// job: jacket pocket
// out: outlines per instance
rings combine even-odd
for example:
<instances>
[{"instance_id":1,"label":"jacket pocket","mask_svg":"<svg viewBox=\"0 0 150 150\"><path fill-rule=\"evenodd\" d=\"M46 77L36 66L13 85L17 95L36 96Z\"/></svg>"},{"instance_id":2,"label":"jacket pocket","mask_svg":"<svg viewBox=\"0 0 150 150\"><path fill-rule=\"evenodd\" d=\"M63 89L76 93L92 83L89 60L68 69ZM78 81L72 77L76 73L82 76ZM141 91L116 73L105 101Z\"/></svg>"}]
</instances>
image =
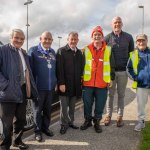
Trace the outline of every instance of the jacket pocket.
<instances>
[{"instance_id":1,"label":"jacket pocket","mask_svg":"<svg viewBox=\"0 0 150 150\"><path fill-rule=\"evenodd\" d=\"M0 102L17 102L18 97L16 93L16 89L11 86L11 84L7 84L9 85L4 89L6 90L0 91Z\"/></svg>"}]
</instances>

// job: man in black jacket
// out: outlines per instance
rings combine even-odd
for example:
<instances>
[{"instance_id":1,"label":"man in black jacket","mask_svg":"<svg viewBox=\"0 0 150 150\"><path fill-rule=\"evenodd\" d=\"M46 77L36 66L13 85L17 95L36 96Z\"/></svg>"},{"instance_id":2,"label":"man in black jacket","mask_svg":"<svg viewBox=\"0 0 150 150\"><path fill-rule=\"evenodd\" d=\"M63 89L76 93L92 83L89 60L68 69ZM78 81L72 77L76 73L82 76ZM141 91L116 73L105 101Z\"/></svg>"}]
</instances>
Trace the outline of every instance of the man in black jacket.
<instances>
[{"instance_id":1,"label":"man in black jacket","mask_svg":"<svg viewBox=\"0 0 150 150\"><path fill-rule=\"evenodd\" d=\"M113 18L112 23L112 32L108 34L105 38L105 42L108 43L106 44L112 47L112 51L115 61L115 80L113 80L113 85L109 90L109 97L106 104L106 117L104 121L105 126L107 126L110 124L113 110L113 104L115 92L116 88L117 90L118 97L117 108L117 119L116 123L117 127L122 127L124 123L123 122L124 104L125 91L128 79L128 77L126 71L126 67L129 56L129 53L134 50L134 43L132 35L126 32L122 31L122 28L123 24L122 19L118 16L117 16Z\"/></svg>"},{"instance_id":2,"label":"man in black jacket","mask_svg":"<svg viewBox=\"0 0 150 150\"><path fill-rule=\"evenodd\" d=\"M78 129L80 127L78 127L73 124L74 120L74 116L75 104L76 100L81 97L82 90L81 89L81 83L83 72L84 63L83 58L82 52L76 47L78 42L78 33L74 32L70 32L68 38L68 44L65 46L60 48L58 51L56 59L56 67L58 84L58 88L60 97L61 107L61 127L60 132L61 134L65 134L69 126L70 127L74 129Z\"/></svg>"},{"instance_id":3,"label":"man in black jacket","mask_svg":"<svg viewBox=\"0 0 150 150\"><path fill-rule=\"evenodd\" d=\"M1 47L0 48L0 117L2 121L3 125L3 132L2 137L0 140L0 148L3 150L8 150L10 149L12 137L11 138L12 126L13 128L13 139L12 143L14 147L19 147L19 149L27 149L28 147L29 146L23 143L21 138L23 133L23 129L26 121L26 98L30 98L32 96L34 100L38 100L38 94L31 71L29 64L28 56L27 55L25 51L21 48L24 42L25 37L23 31L19 29L13 29L11 35L10 40L10 44L7 44Z\"/></svg>"}]
</instances>

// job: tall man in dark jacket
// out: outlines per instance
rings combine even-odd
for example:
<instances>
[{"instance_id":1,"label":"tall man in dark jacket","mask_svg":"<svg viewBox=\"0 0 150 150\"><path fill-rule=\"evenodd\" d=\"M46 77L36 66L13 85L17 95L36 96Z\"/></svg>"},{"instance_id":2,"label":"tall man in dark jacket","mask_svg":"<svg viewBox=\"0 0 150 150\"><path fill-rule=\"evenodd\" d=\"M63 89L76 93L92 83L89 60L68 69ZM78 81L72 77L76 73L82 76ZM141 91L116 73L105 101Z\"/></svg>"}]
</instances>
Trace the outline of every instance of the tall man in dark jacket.
<instances>
[{"instance_id":1,"label":"tall man in dark jacket","mask_svg":"<svg viewBox=\"0 0 150 150\"><path fill-rule=\"evenodd\" d=\"M128 77L126 71L126 67L130 52L133 51L134 47L134 43L133 39L131 35L123 31L122 30L123 23L121 18L119 16L115 17L114 17L112 21L112 30L114 30L105 37L106 44L112 47L112 51L115 61L115 80L113 80L113 85L109 90L109 98L108 98L106 107L107 115L105 119L104 123L107 127L110 124L113 110L113 104L115 92L116 88L117 88L118 99L117 106L117 127L119 127L123 126L123 121L124 103L125 91L128 79Z\"/></svg>"},{"instance_id":2,"label":"tall man in dark jacket","mask_svg":"<svg viewBox=\"0 0 150 150\"><path fill-rule=\"evenodd\" d=\"M0 148L3 150L9 150L11 145L11 143L12 137L11 139L12 125L13 127L13 140L12 142L13 146L18 147L21 149L27 149L28 147L29 146L23 143L21 138L23 133L23 129L26 121L26 98L28 98L32 96L35 100L37 100L38 94L31 71L29 64L28 57L25 51L21 48L24 42L25 37L23 31L19 29L13 29L11 35L10 40L10 44L7 44L1 47L0 48L0 117L2 121L3 125L3 133L2 138L0 141Z\"/></svg>"},{"instance_id":3,"label":"tall man in dark jacket","mask_svg":"<svg viewBox=\"0 0 150 150\"><path fill-rule=\"evenodd\" d=\"M81 82L83 71L83 56L81 50L80 50L76 47L78 42L78 33L74 32L70 32L68 36L68 43L66 46L62 47L58 50L57 57L57 71L58 87L60 96L61 108L61 127L60 132L61 134L65 134L69 126L70 127L74 129L78 129L80 127L78 127L73 124L74 120L75 103L77 99L81 97Z\"/></svg>"},{"instance_id":4,"label":"tall man in dark jacket","mask_svg":"<svg viewBox=\"0 0 150 150\"><path fill-rule=\"evenodd\" d=\"M36 46L30 48L29 52L31 63L33 75L34 76L37 87L39 94L40 97L38 105L35 104L37 103L33 103L35 124L35 139L40 142L42 139L42 132L46 134L48 136L53 136L53 133L50 129L49 131L49 127L51 119L51 106L53 98L54 91L56 86L56 63L55 52L51 47L52 42L53 40L52 35L50 32L46 31L42 33L42 34L40 37L40 43Z\"/></svg>"}]
</instances>

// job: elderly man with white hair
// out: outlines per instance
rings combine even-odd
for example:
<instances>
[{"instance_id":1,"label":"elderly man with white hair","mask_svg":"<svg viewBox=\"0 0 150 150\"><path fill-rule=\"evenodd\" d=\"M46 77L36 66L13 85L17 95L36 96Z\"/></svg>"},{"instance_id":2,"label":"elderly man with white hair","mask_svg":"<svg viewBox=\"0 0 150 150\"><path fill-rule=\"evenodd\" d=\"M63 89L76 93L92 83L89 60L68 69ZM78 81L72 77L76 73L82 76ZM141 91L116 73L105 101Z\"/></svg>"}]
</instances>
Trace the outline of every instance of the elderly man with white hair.
<instances>
[{"instance_id":1,"label":"elderly man with white hair","mask_svg":"<svg viewBox=\"0 0 150 150\"><path fill-rule=\"evenodd\" d=\"M23 133L24 126L26 122L26 105L27 101L26 98L30 98L32 95L32 97L36 102L38 99L38 94L29 63L28 57L25 50L22 49L23 44L25 39L25 36L23 31L19 29L13 29L11 33L10 42L9 44L4 45L0 47L0 117L2 121L3 125L3 130L2 137L4 137L0 139L0 149L3 150L9 150L11 145L11 142L14 147L18 147L20 149L27 149L28 147L29 146L24 143L23 143L21 138ZM13 133L13 141L12 138L12 131Z\"/></svg>"},{"instance_id":2,"label":"elderly man with white hair","mask_svg":"<svg viewBox=\"0 0 150 150\"><path fill-rule=\"evenodd\" d=\"M136 131L141 131L144 127L145 129L145 115L146 117L145 108L148 100L148 96L150 96L150 57L150 49L147 45L148 41L147 35L143 34L140 34L136 36L136 49L132 52L130 53L130 57L127 66L127 70L129 77L134 81L132 87L135 88L136 88L137 98L137 106L138 118L138 122L134 129Z\"/></svg>"}]
</instances>

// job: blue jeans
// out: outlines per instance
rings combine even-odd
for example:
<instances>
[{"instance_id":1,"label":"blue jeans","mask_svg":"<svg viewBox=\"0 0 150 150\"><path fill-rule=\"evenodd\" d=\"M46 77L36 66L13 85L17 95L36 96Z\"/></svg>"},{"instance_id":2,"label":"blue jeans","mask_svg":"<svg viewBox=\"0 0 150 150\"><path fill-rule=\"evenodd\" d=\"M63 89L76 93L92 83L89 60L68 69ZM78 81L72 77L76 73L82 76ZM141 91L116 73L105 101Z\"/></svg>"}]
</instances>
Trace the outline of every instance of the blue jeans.
<instances>
[{"instance_id":1,"label":"blue jeans","mask_svg":"<svg viewBox=\"0 0 150 150\"><path fill-rule=\"evenodd\" d=\"M107 97L107 93L108 89L107 88L103 88L89 87L84 86L83 89L83 94L84 110L84 115L85 119L92 119L94 116L94 119L102 119L102 116L104 108L106 103ZM95 101L95 106L94 115L92 118L92 109L94 101Z\"/></svg>"}]
</instances>

